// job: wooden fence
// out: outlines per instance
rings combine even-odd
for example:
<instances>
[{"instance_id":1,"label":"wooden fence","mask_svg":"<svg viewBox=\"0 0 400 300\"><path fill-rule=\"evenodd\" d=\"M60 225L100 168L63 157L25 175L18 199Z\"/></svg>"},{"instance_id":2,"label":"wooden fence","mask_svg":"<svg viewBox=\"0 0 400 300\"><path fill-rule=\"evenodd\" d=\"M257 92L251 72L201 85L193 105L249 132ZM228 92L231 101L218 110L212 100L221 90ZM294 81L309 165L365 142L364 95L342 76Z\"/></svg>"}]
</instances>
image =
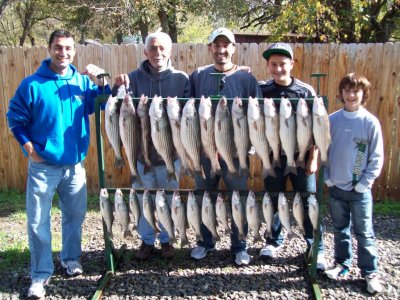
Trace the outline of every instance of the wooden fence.
<instances>
[{"instance_id":1,"label":"wooden fence","mask_svg":"<svg viewBox=\"0 0 400 300\"><path fill-rule=\"evenodd\" d=\"M329 113L341 108L341 104L336 101L338 81L348 72L358 72L365 75L372 84L371 100L366 107L378 117L382 125L385 144L385 162L382 174L375 184L375 194L378 199L390 198L400 200L399 184L400 178L400 129L399 116L400 94L400 43L387 43L383 44L293 44L295 63L293 75L317 88L317 80L309 77L313 73L327 73L326 77L321 80L319 95L327 95L329 100ZM5 117L9 102L22 79L35 71L47 54L46 46L29 48L13 47L0 47L0 189L15 188L24 191L26 182L27 159L23 155L19 146L8 129ZM116 45L90 46L78 46L74 64L81 72L87 64L92 63L100 66L110 73L112 78L121 73L128 73L137 68L144 58L142 45ZM174 44L172 58L174 68L190 73L198 67L213 63L206 44ZM253 73L259 81L269 77L262 54L269 44L238 44L234 58L236 64L250 66ZM129 167L119 170L113 168L113 154L112 149L105 139L105 153L106 185L110 187L129 187ZM98 193L97 152L95 138L94 116L92 116L92 129L91 144L86 162L89 192ZM260 180L256 180L251 183L254 188L260 188Z\"/></svg>"}]
</instances>

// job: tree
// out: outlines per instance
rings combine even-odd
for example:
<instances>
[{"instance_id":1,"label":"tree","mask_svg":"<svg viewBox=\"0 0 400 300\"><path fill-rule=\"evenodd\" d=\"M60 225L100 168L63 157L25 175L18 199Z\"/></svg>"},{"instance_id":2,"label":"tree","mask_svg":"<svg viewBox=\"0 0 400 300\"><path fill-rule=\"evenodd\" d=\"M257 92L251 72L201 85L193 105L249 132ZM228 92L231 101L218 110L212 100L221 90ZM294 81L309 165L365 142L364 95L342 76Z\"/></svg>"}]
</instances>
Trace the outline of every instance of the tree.
<instances>
[{"instance_id":1,"label":"tree","mask_svg":"<svg viewBox=\"0 0 400 300\"><path fill-rule=\"evenodd\" d=\"M371 1L363 0L327 0L323 1L313 0L284 1L264 0L256 0L254 1L248 1L249 8L243 16L245 19L241 28L257 28L262 29L267 28L269 32L273 34L273 39L281 38L287 33L292 33L303 36L306 41L315 42L384 42L390 39L399 27L398 20L400 16L400 0L375 0Z\"/></svg>"}]
</instances>

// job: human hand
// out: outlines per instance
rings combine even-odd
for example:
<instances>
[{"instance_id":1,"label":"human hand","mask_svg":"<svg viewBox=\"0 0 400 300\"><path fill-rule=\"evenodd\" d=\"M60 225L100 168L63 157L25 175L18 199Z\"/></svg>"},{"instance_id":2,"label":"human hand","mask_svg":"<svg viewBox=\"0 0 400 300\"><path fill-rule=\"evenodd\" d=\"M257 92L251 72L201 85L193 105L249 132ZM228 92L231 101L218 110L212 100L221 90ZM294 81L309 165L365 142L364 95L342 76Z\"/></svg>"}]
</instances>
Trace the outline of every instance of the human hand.
<instances>
[{"instance_id":1,"label":"human hand","mask_svg":"<svg viewBox=\"0 0 400 300\"><path fill-rule=\"evenodd\" d=\"M334 186L333 182L329 179L327 179L326 181L325 179L325 184L329 187L333 187Z\"/></svg>"},{"instance_id":2,"label":"human hand","mask_svg":"<svg viewBox=\"0 0 400 300\"><path fill-rule=\"evenodd\" d=\"M251 68L248 66L238 66L237 69L241 71L248 72L246 73L251 73Z\"/></svg>"},{"instance_id":3,"label":"human hand","mask_svg":"<svg viewBox=\"0 0 400 300\"><path fill-rule=\"evenodd\" d=\"M28 142L23 145L23 146L26 151L27 152L30 159L35 162L39 163L44 161L44 159L39 156L33 146L32 142Z\"/></svg>"},{"instance_id":4,"label":"human hand","mask_svg":"<svg viewBox=\"0 0 400 300\"><path fill-rule=\"evenodd\" d=\"M360 183L359 181L354 187L354 190L359 193L363 193L367 191L368 188Z\"/></svg>"},{"instance_id":5,"label":"human hand","mask_svg":"<svg viewBox=\"0 0 400 300\"><path fill-rule=\"evenodd\" d=\"M104 69L101 68L93 64L88 64L85 69L81 74L86 75L88 75L91 80L97 84L97 85L102 86L107 84L107 81L105 77L103 78L97 78L97 75L105 73Z\"/></svg>"},{"instance_id":6,"label":"human hand","mask_svg":"<svg viewBox=\"0 0 400 300\"><path fill-rule=\"evenodd\" d=\"M128 89L130 84L129 77L127 74L120 74L115 78L114 83L115 86L119 87L123 85Z\"/></svg>"}]
</instances>

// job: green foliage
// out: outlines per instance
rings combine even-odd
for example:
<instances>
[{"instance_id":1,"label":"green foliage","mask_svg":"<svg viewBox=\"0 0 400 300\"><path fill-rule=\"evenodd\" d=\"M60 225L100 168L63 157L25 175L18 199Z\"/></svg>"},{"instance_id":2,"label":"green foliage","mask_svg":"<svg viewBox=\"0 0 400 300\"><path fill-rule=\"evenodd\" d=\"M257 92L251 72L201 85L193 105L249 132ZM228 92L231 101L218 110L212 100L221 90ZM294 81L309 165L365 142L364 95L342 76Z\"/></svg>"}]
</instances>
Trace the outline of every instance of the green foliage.
<instances>
[{"instance_id":1,"label":"green foliage","mask_svg":"<svg viewBox=\"0 0 400 300\"><path fill-rule=\"evenodd\" d=\"M374 213L380 215L387 215L396 216L400 217L400 202L392 200L387 199L383 201L374 202Z\"/></svg>"}]
</instances>

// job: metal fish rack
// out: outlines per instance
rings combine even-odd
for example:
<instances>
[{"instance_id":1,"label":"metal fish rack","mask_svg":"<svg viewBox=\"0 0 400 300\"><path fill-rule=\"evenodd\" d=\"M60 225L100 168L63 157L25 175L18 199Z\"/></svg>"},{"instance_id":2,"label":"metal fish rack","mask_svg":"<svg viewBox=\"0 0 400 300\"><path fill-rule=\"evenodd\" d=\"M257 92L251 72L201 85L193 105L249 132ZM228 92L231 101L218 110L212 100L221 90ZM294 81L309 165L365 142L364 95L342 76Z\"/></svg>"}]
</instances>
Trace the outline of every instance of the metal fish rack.
<instances>
[{"instance_id":1,"label":"metal fish rack","mask_svg":"<svg viewBox=\"0 0 400 300\"><path fill-rule=\"evenodd\" d=\"M100 299L106 286L111 279L116 270L118 261L121 259L126 248L125 244L119 249L115 249L111 240L106 234L106 226L103 219L103 229L105 245L105 253L107 268L92 299ZM106 188L109 193L115 192L116 187L106 187L104 178L105 170L103 146L103 138L101 132L102 124L101 109L108 100L108 95L99 95L95 101L95 115L96 137L98 160L98 168L99 184L100 188ZM314 238L314 242L310 254L306 259L308 272L314 298L317 299L322 299L321 292L316 280L317 268L316 270L318 245L321 238L321 233L318 229ZM317 190L315 194L319 204L318 228L320 228L321 216L325 214L326 207L323 193L324 171L324 167L319 167L317 179ZM181 189L165 190L166 194L171 194L176 190L184 195L191 191L198 195L204 193L204 190ZM229 190L222 190L220 191L211 191L211 193L223 192L224 195L233 193ZM297 105L299 98L290 98L291 105ZM294 196L296 192L285 192L285 196L288 196L291 200ZM306 102L311 108L314 98L306 98ZM218 95L211 97L211 100L217 102L222 97ZM129 193L130 188L120 188L124 194ZM326 108L328 101L327 96L322 96ZM265 192L255 192L257 198L261 197ZM190 98L177 98L181 102L185 102ZM238 191L243 195L247 195L248 190ZM140 98L132 98L133 103L137 103ZM150 194L156 194L156 189L150 189ZM273 99L276 104L279 104L281 99ZM302 193L301 196L307 197L310 193ZM243 103L247 103L248 98L242 98ZM279 194L270 192L271 197ZM231 98L227 98L228 102L234 100ZM317 75L318 83L318 91L319 89L319 78ZM263 99L259 99L260 104L263 103ZM139 193L142 191L139 189L134 189ZM119 106L122 102L122 99L119 99ZM164 98L164 103L167 101ZM196 99L198 102L200 99Z\"/></svg>"}]
</instances>

